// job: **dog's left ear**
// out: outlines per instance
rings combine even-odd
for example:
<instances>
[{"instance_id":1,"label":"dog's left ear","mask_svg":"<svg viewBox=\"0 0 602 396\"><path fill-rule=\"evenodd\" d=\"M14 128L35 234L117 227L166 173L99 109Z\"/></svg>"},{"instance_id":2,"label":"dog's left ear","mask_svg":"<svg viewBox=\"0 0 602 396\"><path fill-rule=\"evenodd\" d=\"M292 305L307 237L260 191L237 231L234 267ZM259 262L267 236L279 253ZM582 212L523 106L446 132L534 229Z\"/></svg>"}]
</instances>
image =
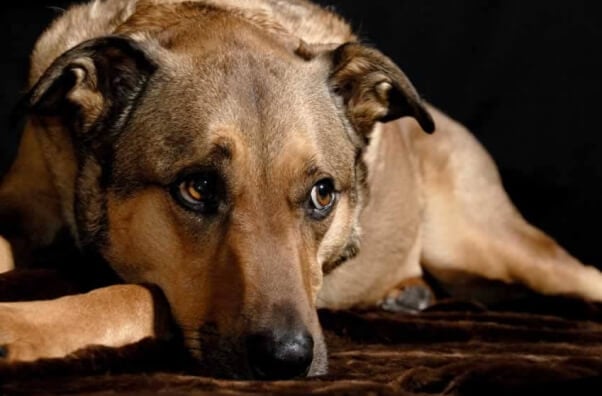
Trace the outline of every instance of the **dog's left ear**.
<instances>
[{"instance_id":1,"label":"dog's left ear","mask_svg":"<svg viewBox=\"0 0 602 396\"><path fill-rule=\"evenodd\" d=\"M363 136L367 138L376 122L388 122L406 116L415 118L423 130L430 133L436 128L434 122L412 84L403 72L387 57L376 50L357 43L348 43L342 45L330 52L332 71L330 78L331 87L336 94L341 96L345 105L347 116L356 130Z\"/></svg>"},{"instance_id":2,"label":"dog's left ear","mask_svg":"<svg viewBox=\"0 0 602 396\"><path fill-rule=\"evenodd\" d=\"M105 36L85 42L67 51L53 62L30 91L21 106L24 112L41 117L58 117L65 126L70 129L73 138L83 143L95 145L99 143L97 137L104 141L117 131L126 118L127 112L131 110L132 101L136 99L157 67L137 42L127 37L115 36Z\"/></svg>"}]
</instances>

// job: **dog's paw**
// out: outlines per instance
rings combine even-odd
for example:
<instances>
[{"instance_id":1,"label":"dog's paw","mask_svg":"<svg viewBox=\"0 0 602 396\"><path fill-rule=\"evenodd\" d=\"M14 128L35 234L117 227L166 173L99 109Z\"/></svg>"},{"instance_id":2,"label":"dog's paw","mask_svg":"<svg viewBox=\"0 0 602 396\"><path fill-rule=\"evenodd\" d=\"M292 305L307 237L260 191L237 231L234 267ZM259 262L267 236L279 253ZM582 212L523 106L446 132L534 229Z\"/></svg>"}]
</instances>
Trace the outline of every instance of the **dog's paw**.
<instances>
[{"instance_id":1,"label":"dog's paw","mask_svg":"<svg viewBox=\"0 0 602 396\"><path fill-rule=\"evenodd\" d=\"M417 283L401 286L389 292L380 304L380 308L386 311L402 313L417 313L427 308L433 304L435 300L434 294L430 288L424 283Z\"/></svg>"},{"instance_id":2,"label":"dog's paw","mask_svg":"<svg viewBox=\"0 0 602 396\"><path fill-rule=\"evenodd\" d=\"M14 266L12 252L11 247L7 240L0 236L0 273L6 272L12 270Z\"/></svg>"},{"instance_id":3,"label":"dog's paw","mask_svg":"<svg viewBox=\"0 0 602 396\"><path fill-rule=\"evenodd\" d=\"M38 328L16 309L9 307L0 305L0 361L16 362L19 361L32 361L46 357L53 357L59 352L56 345L51 342L49 337L42 328Z\"/></svg>"}]
</instances>

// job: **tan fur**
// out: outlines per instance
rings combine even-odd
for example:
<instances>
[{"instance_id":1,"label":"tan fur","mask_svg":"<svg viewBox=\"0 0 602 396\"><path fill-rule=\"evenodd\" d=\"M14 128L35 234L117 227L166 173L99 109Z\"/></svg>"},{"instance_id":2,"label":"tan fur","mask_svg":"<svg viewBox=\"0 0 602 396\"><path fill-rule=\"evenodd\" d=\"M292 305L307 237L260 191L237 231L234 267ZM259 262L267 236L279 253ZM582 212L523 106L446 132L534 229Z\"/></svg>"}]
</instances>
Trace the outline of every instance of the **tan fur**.
<instances>
[{"instance_id":1,"label":"tan fur","mask_svg":"<svg viewBox=\"0 0 602 396\"><path fill-rule=\"evenodd\" d=\"M298 315L305 324L319 335L319 328L315 311L311 309L321 282L320 267L316 259L316 245L313 239L299 230L287 207L286 199L273 191L285 190L280 186L303 169L309 156L302 144L292 141L287 144L282 155L274 159L274 169L278 169L281 180L270 180L270 185L263 188L253 188L267 183L256 170L262 168L262 160L250 151L252 144L243 140L242 134L234 132L231 128L218 127L212 145L227 146L231 156L232 180L236 180L233 195L239 196L236 209L232 214L228 229L217 227L206 230L199 229L194 218L184 211L158 188L123 199L109 195L108 202L111 241L107 257L121 277L132 282L150 282L161 287L172 307L172 312L184 334L189 346L195 351L201 348L196 331L205 323L212 323L225 335L238 336L247 330L267 328L275 319L270 307L282 306L299 307Z\"/></svg>"},{"instance_id":2,"label":"tan fur","mask_svg":"<svg viewBox=\"0 0 602 396\"><path fill-rule=\"evenodd\" d=\"M372 200L362 214L362 248L358 257L336 270L326 278L319 300L322 306L339 308L376 305L398 282L422 274L421 265L457 295L473 298L479 294L471 286L472 278L483 278L511 284L522 284L542 294L579 296L596 301L602 301L602 273L593 267L585 266L572 257L553 240L526 222L511 203L503 189L494 163L482 147L468 131L432 106L429 111L434 114L437 130L432 136L424 134L414 120L404 120L374 130L375 144L388 146L389 151L374 155L377 145L371 147L365 157L370 165ZM405 247L401 238L415 237L414 247ZM371 204L378 208L377 214L370 213ZM385 174L380 183L375 179L381 172ZM373 225L376 229L365 232L368 225ZM396 198L386 199L387 192ZM392 239L393 234L400 236L400 240ZM392 162L406 161L403 166ZM402 138L392 140L398 133ZM403 205L397 208L382 206Z\"/></svg>"},{"instance_id":3,"label":"tan fur","mask_svg":"<svg viewBox=\"0 0 602 396\"><path fill-rule=\"evenodd\" d=\"M156 330L165 331L166 317L158 318L153 306L153 299L149 291L139 286L127 285L123 286L113 286L93 291L87 294L63 297L55 300L15 303L0 303L0 317L2 317L2 327L0 333L0 345L10 345L9 361L32 361L42 357L62 357L78 349L91 345L101 345L120 347L137 341L143 338L155 336ZM99 326L99 322L110 324L106 326Z\"/></svg>"},{"instance_id":4,"label":"tan fur","mask_svg":"<svg viewBox=\"0 0 602 396\"><path fill-rule=\"evenodd\" d=\"M598 301L602 301L602 273L593 267L584 266L571 256L552 239L526 222L512 204L504 191L496 168L491 158L471 134L463 127L436 110L431 110L439 127L438 133L425 139L415 127L412 133L416 143L415 149L421 161L425 200L423 266L444 280L446 271L452 270L509 283L519 283L544 294L561 294L579 296Z\"/></svg>"},{"instance_id":5,"label":"tan fur","mask_svg":"<svg viewBox=\"0 0 602 396\"><path fill-rule=\"evenodd\" d=\"M30 115L17 159L0 186L0 216L13 216L25 233L8 241L0 237L0 272L24 261L38 247L48 247L65 227L78 245L93 247L127 283L152 283L160 287L192 353L202 360L221 359L224 366L240 371L240 349L247 334L293 324L310 332L314 340L314 359L310 374L324 373L326 354L315 308L374 307L411 279L420 278L424 267L447 287L480 297L466 279L476 278L523 284L543 294L569 294L602 302L602 273L578 262L547 236L524 221L506 196L491 158L468 131L437 110L423 104L405 75L384 55L359 43L343 19L304 0L104 0L72 7L43 34L33 51L29 85L37 87L31 102L50 100L44 95L68 72L75 82L64 95L83 114L75 131L57 116ZM9 360L24 360L61 356L91 344L118 346L144 338L165 336L156 326L167 319L155 313L155 301L145 288L126 284L58 300L0 304L0 343L9 346ZM121 67L109 84L122 81L130 113L120 113L115 122L120 132L102 130L101 136L86 135L113 102L105 97L103 61L95 63L89 50L64 60L63 53L84 41L112 34L130 37L156 68L149 80L133 78L146 72L145 63L122 49L108 48L106 55ZM214 218L192 212L176 201L171 190L183 171L210 168L225 178L227 195ZM339 198L333 213L321 221L308 219L306 204L312 185L325 177L336 180ZM393 109L394 92L404 96L408 108ZM438 129L433 136L423 133L432 127L431 115ZM377 120L414 116L380 125ZM81 149L88 138L96 144Z\"/></svg>"},{"instance_id":6,"label":"tan fur","mask_svg":"<svg viewBox=\"0 0 602 396\"><path fill-rule=\"evenodd\" d=\"M401 129L399 124L390 124L386 126L379 126L373 133L373 142L365 155L370 167L369 171L370 199L360 218L362 235L360 252L358 256L338 268L326 277L319 299L319 306L341 309L356 306L373 306L379 302L389 290L395 287L402 279L421 276L420 260L421 242L420 235L421 213L420 182L416 160L412 155L398 155L410 151L408 137Z\"/></svg>"},{"instance_id":7,"label":"tan fur","mask_svg":"<svg viewBox=\"0 0 602 396\"><path fill-rule=\"evenodd\" d=\"M8 241L0 236L0 273L6 272L12 270L14 266L13 256L11 247Z\"/></svg>"}]
</instances>

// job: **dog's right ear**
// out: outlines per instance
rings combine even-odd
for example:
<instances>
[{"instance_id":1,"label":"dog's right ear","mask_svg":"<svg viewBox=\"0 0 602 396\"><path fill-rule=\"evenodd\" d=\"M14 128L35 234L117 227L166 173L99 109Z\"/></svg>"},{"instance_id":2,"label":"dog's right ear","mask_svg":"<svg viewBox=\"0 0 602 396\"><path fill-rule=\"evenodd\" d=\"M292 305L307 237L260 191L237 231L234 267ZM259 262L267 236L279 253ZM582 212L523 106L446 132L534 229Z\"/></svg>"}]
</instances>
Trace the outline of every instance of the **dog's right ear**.
<instances>
[{"instance_id":1,"label":"dog's right ear","mask_svg":"<svg viewBox=\"0 0 602 396\"><path fill-rule=\"evenodd\" d=\"M355 42L351 42L339 46L333 50L326 53L331 64L332 69L329 81L332 89L335 94L342 98L346 110L346 114L357 132L366 139L371 132L376 122L387 122L406 116L413 117L424 131L430 133L435 130L434 122L425 105L408 78L390 59L377 50Z\"/></svg>"},{"instance_id":2,"label":"dog's right ear","mask_svg":"<svg viewBox=\"0 0 602 396\"><path fill-rule=\"evenodd\" d=\"M156 70L156 66L139 44L130 38L118 36L107 36L85 42L68 51L55 60L30 91L22 105L27 113L45 117L60 117L62 123L70 129L74 139L94 145L111 137L117 133L131 108L132 101L136 100L152 73Z\"/></svg>"}]
</instances>

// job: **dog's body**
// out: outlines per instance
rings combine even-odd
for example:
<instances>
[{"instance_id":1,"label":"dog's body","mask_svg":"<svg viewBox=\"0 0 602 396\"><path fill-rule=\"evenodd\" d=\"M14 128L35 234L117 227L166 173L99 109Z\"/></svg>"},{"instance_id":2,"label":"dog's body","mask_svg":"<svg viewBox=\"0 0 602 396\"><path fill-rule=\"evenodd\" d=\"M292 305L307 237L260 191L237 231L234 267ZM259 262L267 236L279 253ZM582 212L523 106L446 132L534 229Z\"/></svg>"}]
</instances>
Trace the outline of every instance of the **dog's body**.
<instances>
[{"instance_id":1,"label":"dog's body","mask_svg":"<svg viewBox=\"0 0 602 396\"><path fill-rule=\"evenodd\" d=\"M8 359L23 360L63 355L91 344L119 346L148 337L161 337L172 315L192 353L225 369L216 373L242 377L281 378L325 372L326 354L315 309L381 306L395 310L422 308L431 296L403 294L408 280L420 278L426 268L446 289L488 299L473 286L473 278L521 284L543 294L568 294L602 302L602 273L577 261L545 235L524 221L508 200L491 159L465 128L421 101L404 75L384 55L360 45L347 25L334 14L301 0L206 0L191 2L172 0L101 0L71 8L50 27L38 42L32 56L28 117L17 158L0 185L0 221L12 223L5 240L0 238L0 271L32 261L38 249L52 245L65 228L79 250L98 254L126 283L54 300L0 304L0 344L7 345ZM159 314L157 298L138 282L158 285L168 300L171 314Z\"/></svg>"}]
</instances>

